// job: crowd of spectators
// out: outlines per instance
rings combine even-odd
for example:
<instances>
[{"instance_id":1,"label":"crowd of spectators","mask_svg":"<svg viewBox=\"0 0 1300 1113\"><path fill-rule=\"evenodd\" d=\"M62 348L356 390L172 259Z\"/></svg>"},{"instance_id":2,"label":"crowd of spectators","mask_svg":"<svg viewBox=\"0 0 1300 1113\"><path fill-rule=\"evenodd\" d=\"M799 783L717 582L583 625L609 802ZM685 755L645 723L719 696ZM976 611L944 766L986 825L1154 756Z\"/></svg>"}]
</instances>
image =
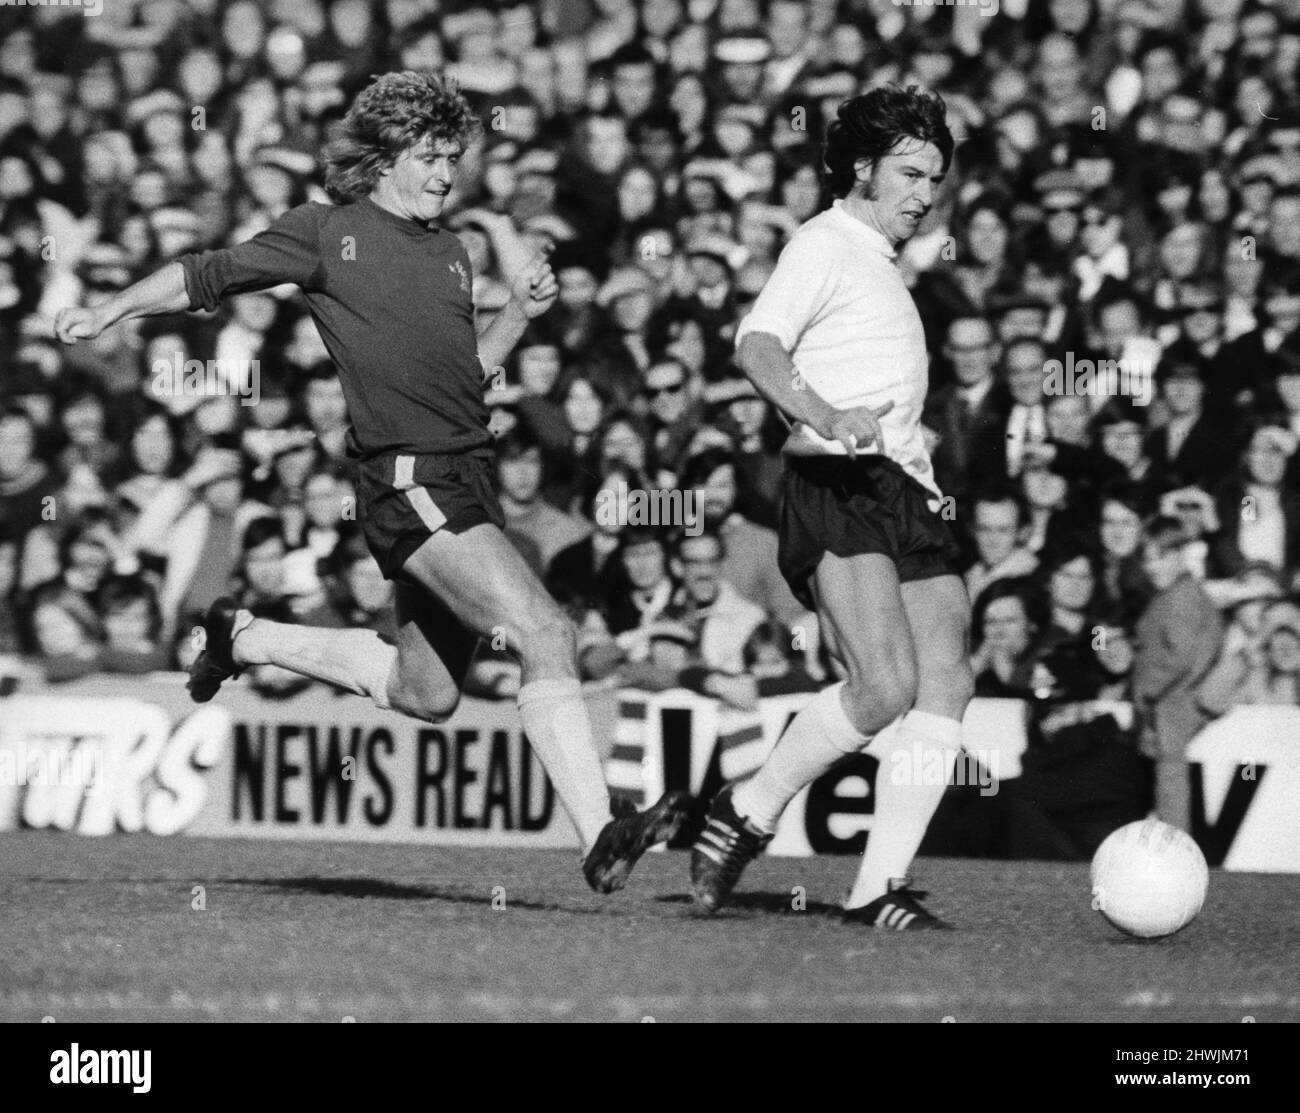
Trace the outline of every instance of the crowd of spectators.
<instances>
[{"instance_id":1,"label":"crowd of spectators","mask_svg":"<svg viewBox=\"0 0 1300 1113\"><path fill-rule=\"evenodd\" d=\"M926 422L939 481L967 555L978 694L1046 701L1045 738L1118 700L1134 700L1145 754L1179 757L1196 724L1241 702L1297 704L1300 671L1300 109L1300 0L1019 0L950 6L871 0L551 0L493 5L429 0L114 0L96 18L60 6L0 8L0 653L34 661L53 678L182 667L194 651L190 632L209 601L232 589L255 612L303 622L392 628L391 590L361 541L343 447L348 412L313 322L292 288L240 294L217 311L138 321L66 350L49 338L56 309L104 298L181 253L242 241L303 200L324 200L318 157L351 98L375 72L425 67L453 73L484 117L486 140L464 158L447 219L474 261L473 297L483 320L504 304L504 239L552 244L562 294L488 386L509 535L579 622L585 676L652 687L687 685L747 708L761 692L824 681L834 667L775 566L782 420L731 366L731 337L792 232L827 203L817 142L840 100L886 80L943 93L960 144L948 186L900 261L922 314L934 359ZM655 526L605 512L629 491L697 493L694 519ZM473 691L507 695L519 680L487 646L472 674ZM224 361L220 389L176 389L187 359ZM1045 371L1109 362L1121 372L1085 381ZM302 681L266 668L254 678L268 692L296 691Z\"/></svg>"}]
</instances>

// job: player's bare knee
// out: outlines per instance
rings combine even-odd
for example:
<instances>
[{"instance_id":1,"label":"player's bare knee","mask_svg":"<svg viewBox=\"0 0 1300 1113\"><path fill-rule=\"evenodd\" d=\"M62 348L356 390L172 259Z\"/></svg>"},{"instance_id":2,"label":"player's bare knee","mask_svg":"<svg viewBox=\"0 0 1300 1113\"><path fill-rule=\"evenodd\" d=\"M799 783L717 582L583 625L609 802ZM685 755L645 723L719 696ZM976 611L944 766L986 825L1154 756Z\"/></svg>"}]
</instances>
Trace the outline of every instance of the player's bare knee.
<instances>
[{"instance_id":1,"label":"player's bare knee","mask_svg":"<svg viewBox=\"0 0 1300 1113\"><path fill-rule=\"evenodd\" d=\"M917 698L917 679L914 668L899 667L872 671L851 670L847 686L846 711L855 727L864 734L873 734L911 709Z\"/></svg>"},{"instance_id":2,"label":"player's bare knee","mask_svg":"<svg viewBox=\"0 0 1300 1113\"><path fill-rule=\"evenodd\" d=\"M573 625L566 615L556 607L547 607L527 616L521 616L515 623L515 636L512 640L517 647L520 658L524 663L545 663L572 659L576 656L577 640Z\"/></svg>"}]
</instances>

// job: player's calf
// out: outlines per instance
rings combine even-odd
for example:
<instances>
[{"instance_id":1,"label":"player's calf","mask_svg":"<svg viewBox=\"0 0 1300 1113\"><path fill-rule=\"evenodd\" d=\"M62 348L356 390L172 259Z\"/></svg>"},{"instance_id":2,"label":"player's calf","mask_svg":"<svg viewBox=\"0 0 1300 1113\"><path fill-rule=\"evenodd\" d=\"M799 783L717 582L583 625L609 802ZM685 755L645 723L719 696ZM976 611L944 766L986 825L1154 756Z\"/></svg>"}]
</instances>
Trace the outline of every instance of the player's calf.
<instances>
[{"instance_id":1,"label":"player's calf","mask_svg":"<svg viewBox=\"0 0 1300 1113\"><path fill-rule=\"evenodd\" d=\"M459 688L453 684L441 685L423 678L409 676L403 671L400 661L387 679L381 699L375 700L382 707L386 707L418 720L434 724L446 722L456 711L460 703L462 694Z\"/></svg>"}]
</instances>

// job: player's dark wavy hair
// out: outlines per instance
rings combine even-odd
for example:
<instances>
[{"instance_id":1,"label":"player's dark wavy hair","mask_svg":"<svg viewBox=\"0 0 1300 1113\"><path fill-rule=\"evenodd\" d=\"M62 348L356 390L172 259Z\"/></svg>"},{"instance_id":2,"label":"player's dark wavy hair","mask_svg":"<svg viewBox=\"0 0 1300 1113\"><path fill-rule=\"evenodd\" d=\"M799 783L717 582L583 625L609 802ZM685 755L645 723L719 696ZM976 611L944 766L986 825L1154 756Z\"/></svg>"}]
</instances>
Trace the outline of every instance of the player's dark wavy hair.
<instances>
[{"instance_id":1,"label":"player's dark wavy hair","mask_svg":"<svg viewBox=\"0 0 1300 1113\"><path fill-rule=\"evenodd\" d=\"M823 148L827 184L834 197L843 198L850 193L856 181L855 164L863 158L875 163L894 150L901 140L910 139L933 143L943 155L943 171L947 172L953 157L955 142L946 122L946 105L940 95L922 92L918 86L903 87L889 83L847 100L838 107L836 119L830 123Z\"/></svg>"},{"instance_id":2,"label":"player's dark wavy hair","mask_svg":"<svg viewBox=\"0 0 1300 1113\"><path fill-rule=\"evenodd\" d=\"M454 80L426 72L404 71L380 75L358 94L343 120L342 134L325 149L324 158L326 166L325 188L333 200L342 204L368 196L383 170L390 168L403 151L429 137L435 142L446 140L466 147L482 133L484 127Z\"/></svg>"}]
</instances>

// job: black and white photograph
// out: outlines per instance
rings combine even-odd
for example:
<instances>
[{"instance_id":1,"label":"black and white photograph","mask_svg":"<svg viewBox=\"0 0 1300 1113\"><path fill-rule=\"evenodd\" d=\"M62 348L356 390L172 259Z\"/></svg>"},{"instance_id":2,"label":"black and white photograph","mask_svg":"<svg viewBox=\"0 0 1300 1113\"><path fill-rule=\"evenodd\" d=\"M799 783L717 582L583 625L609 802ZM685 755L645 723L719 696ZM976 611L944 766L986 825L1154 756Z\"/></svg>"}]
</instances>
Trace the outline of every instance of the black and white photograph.
<instances>
[{"instance_id":1,"label":"black and white photograph","mask_svg":"<svg viewBox=\"0 0 1300 1113\"><path fill-rule=\"evenodd\" d=\"M1246 1029L1300 1018L1300 0L0 0L0 1022L54 1025L24 1067L40 1088L87 1084L164 1095L194 1045L165 1041L164 1026L273 1024L955 1024L994 1040L971 1064L1008 1053L987 1025L1091 1024L1109 1037L1073 1050L1098 1092L1248 1088L1265 1066ZM706 1083L735 1054L687 1038Z\"/></svg>"}]
</instances>

